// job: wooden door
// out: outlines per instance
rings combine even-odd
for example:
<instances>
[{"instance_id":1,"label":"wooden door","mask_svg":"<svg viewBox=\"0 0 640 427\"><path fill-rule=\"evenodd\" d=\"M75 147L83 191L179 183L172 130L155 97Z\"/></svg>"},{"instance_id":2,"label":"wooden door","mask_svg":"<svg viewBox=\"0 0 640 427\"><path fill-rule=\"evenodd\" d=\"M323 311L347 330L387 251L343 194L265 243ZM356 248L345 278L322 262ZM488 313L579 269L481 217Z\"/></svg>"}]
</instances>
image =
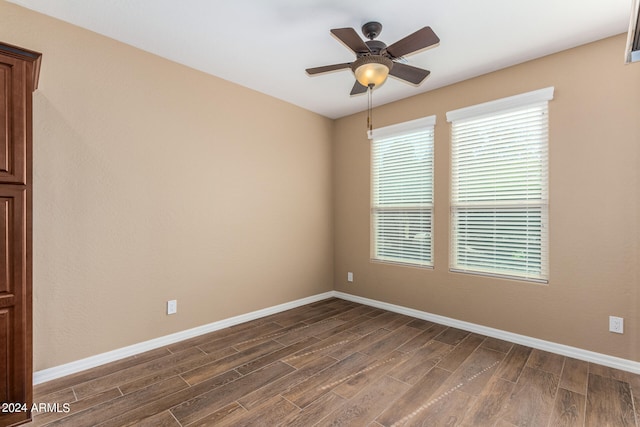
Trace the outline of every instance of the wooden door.
<instances>
[{"instance_id":1,"label":"wooden door","mask_svg":"<svg viewBox=\"0 0 640 427\"><path fill-rule=\"evenodd\" d=\"M32 393L32 349L31 252L32 150L32 92L36 87L39 66L40 54L0 43L0 426L17 425L28 421L31 417Z\"/></svg>"},{"instance_id":2,"label":"wooden door","mask_svg":"<svg viewBox=\"0 0 640 427\"><path fill-rule=\"evenodd\" d=\"M27 419L31 402L31 355L27 354L31 346L30 304L26 304L31 295L27 285L26 266L26 189L21 186L0 185L0 359L0 402L14 405L3 407L0 419L0 425L5 425Z\"/></svg>"}]
</instances>

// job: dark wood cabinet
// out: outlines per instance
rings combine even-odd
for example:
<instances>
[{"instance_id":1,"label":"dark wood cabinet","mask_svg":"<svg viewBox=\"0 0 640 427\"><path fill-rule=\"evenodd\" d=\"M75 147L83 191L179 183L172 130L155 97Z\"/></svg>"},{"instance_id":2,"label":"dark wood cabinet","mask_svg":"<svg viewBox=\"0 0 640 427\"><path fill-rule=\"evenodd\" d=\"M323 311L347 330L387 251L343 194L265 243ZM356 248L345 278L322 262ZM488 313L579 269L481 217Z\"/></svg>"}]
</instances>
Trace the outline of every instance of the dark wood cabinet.
<instances>
[{"instance_id":1,"label":"dark wood cabinet","mask_svg":"<svg viewBox=\"0 0 640 427\"><path fill-rule=\"evenodd\" d=\"M0 43L0 402L2 406L0 413L0 426L17 425L28 421L31 417L32 393L32 290L31 282L32 230L32 92L36 90L41 54Z\"/></svg>"},{"instance_id":2,"label":"dark wood cabinet","mask_svg":"<svg viewBox=\"0 0 640 427\"><path fill-rule=\"evenodd\" d=\"M20 112L25 110L25 65L21 60L10 57L2 57L0 64L0 116L3 120L0 124L0 182L26 184L26 152L23 116Z\"/></svg>"}]
</instances>

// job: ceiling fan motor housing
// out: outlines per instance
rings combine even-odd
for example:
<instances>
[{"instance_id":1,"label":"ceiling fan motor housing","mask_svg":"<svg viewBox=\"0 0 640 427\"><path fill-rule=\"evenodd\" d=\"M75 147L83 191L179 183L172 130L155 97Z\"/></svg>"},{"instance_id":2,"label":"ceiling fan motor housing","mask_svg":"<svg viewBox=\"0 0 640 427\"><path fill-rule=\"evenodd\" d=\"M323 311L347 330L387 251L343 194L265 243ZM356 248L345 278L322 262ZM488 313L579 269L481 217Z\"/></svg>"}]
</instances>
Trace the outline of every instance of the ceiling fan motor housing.
<instances>
[{"instance_id":1,"label":"ceiling fan motor housing","mask_svg":"<svg viewBox=\"0 0 640 427\"><path fill-rule=\"evenodd\" d=\"M382 53L382 52L386 50L387 46L384 42L377 40L370 40L365 42L365 43L369 49L371 54L378 55Z\"/></svg>"}]
</instances>

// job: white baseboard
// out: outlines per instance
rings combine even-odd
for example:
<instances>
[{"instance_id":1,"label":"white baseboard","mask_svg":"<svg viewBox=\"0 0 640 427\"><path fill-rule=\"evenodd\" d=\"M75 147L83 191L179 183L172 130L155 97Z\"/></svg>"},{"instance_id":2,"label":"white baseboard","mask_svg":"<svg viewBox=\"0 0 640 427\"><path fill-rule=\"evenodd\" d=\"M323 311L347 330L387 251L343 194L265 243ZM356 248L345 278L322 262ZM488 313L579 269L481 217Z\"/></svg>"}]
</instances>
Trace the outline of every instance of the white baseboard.
<instances>
[{"instance_id":1,"label":"white baseboard","mask_svg":"<svg viewBox=\"0 0 640 427\"><path fill-rule=\"evenodd\" d=\"M58 366L34 372L33 379L34 385L72 374L124 358L178 342L187 339L267 316L332 297L334 296L334 291L324 293L240 315L172 334L139 343Z\"/></svg>"},{"instance_id":2,"label":"white baseboard","mask_svg":"<svg viewBox=\"0 0 640 427\"><path fill-rule=\"evenodd\" d=\"M342 299L398 313L475 333L550 352L577 359L602 365L638 374L640 374L640 362L630 360L591 351L543 340L505 331L467 322L401 306L340 292L334 291L333 296Z\"/></svg>"},{"instance_id":3,"label":"white baseboard","mask_svg":"<svg viewBox=\"0 0 640 427\"><path fill-rule=\"evenodd\" d=\"M438 315L397 305L336 291L330 291L324 293L248 313L132 345L58 366L34 372L34 384L38 384L151 350L184 340L270 315L329 298L334 297L394 312L491 337L574 358L634 373L640 375L640 362L633 361L534 338Z\"/></svg>"}]
</instances>

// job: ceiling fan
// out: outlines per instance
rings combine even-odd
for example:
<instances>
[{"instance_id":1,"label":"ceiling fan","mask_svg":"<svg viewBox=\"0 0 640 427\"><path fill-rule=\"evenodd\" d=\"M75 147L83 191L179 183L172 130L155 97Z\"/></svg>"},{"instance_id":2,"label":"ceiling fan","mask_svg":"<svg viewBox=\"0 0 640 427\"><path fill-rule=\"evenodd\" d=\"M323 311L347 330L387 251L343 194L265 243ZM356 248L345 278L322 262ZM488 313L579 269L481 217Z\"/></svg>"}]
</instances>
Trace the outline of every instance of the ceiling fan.
<instances>
[{"instance_id":1,"label":"ceiling fan","mask_svg":"<svg viewBox=\"0 0 640 427\"><path fill-rule=\"evenodd\" d=\"M429 75L430 71L398 62L403 56L437 44L440 40L431 28L427 26L388 46L380 40L373 40L381 33L382 25L378 22L368 22L362 26L362 32L368 40L364 42L353 28L341 28L329 30L333 34L356 54L356 61L305 69L309 75L350 68L356 76L356 81L350 93L352 95L360 94L383 83L389 75L393 76L407 82L418 85Z\"/></svg>"}]
</instances>

